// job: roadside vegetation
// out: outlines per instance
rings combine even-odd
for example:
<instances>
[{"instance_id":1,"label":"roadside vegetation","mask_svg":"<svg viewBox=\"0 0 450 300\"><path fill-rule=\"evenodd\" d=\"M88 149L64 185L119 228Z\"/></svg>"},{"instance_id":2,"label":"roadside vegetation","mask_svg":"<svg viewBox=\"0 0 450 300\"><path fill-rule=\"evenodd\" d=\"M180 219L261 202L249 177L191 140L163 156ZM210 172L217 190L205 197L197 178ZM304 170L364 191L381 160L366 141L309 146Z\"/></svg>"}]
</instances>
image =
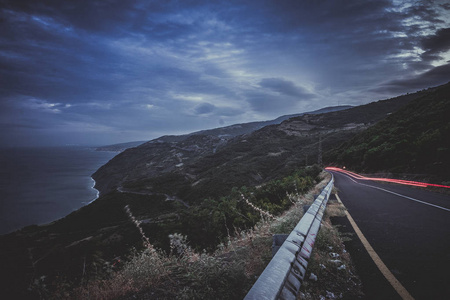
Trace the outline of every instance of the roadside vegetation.
<instances>
[{"instance_id":1,"label":"roadside vegetation","mask_svg":"<svg viewBox=\"0 0 450 300\"><path fill-rule=\"evenodd\" d=\"M222 224L225 228L225 235L212 251L194 247L188 235L173 233L168 236L169 244L168 251L156 248L150 241L145 232L142 222L134 214L130 205L125 209L130 222L141 237L142 248L135 251L115 269L109 264L103 277L84 282L80 287L59 286L50 296L51 299L228 299L243 299L271 258L272 234L289 233L303 216L303 206L311 204L320 190L329 180L328 173L322 173L309 188L298 183L300 178L294 175L255 189L241 188L239 193L233 193L229 197L236 194L236 201L231 203L241 203L252 212L256 219L254 225L243 230L234 226L230 227L222 220ZM332 207L325 214L324 221L318 236L308 271L307 278L302 287L299 297L303 299L318 299L322 296L333 299L358 299L361 295L359 279L354 274L350 259L336 230L330 225L329 216L341 213L341 208ZM280 198L280 207L266 205L266 201L271 197ZM220 210L210 210L211 225L214 224L214 214ZM225 206L223 217L231 206ZM204 209L212 207L210 202ZM286 208L282 211L283 204Z\"/></svg>"},{"instance_id":2,"label":"roadside vegetation","mask_svg":"<svg viewBox=\"0 0 450 300\"><path fill-rule=\"evenodd\" d=\"M151 195L114 192L101 198L60 220L44 226L30 226L14 233L0 237L2 253L8 257L1 271L5 279L2 283L2 292L6 295L18 295L23 298L38 298L47 299L60 294L62 299L75 288L99 281L109 279L120 270L124 270L124 263L130 261L148 249L143 245L141 233L124 210L127 205L139 224L143 234L149 239L148 243L165 259L176 257L173 247L173 236L180 236L191 252L210 262L209 257L221 249L227 249L231 240L255 229L262 220L261 212L254 209L254 206L278 218L293 205L287 194L302 195L315 186L319 179L320 167L312 166L294 171L291 175L270 181L260 186L232 188L227 196L206 198L197 205L186 206L177 201L167 200L163 195ZM170 270L170 274L191 274L184 266L186 272ZM255 237L253 247L262 241ZM185 283L191 279L182 279L179 284ZM238 282L249 284L249 280ZM195 270L194 275L202 273ZM270 253L270 241L267 249Z\"/></svg>"}]
</instances>

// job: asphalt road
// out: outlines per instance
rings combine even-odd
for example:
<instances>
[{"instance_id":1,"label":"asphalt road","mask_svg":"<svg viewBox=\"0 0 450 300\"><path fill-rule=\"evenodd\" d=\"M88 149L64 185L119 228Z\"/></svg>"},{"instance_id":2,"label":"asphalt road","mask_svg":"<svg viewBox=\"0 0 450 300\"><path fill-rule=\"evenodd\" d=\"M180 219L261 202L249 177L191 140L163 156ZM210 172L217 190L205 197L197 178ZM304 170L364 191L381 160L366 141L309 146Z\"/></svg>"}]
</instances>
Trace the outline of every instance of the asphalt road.
<instances>
[{"instance_id":1,"label":"asphalt road","mask_svg":"<svg viewBox=\"0 0 450 300\"><path fill-rule=\"evenodd\" d=\"M355 179L341 173L332 171L335 177L335 185L339 190L338 194L341 200L369 242L392 273L416 300L423 299L450 299L450 196L436 193L417 188L395 184L375 182ZM360 260L365 254L354 253L360 256L356 265L359 272L365 273L362 279L363 283L367 287L365 291L369 299L400 299L387 282L380 280L381 272L376 279L371 280L371 276L375 277L376 268L372 267L366 258ZM406 197L409 197L422 202L415 201ZM362 251L360 247L354 251ZM349 250L353 258L352 250Z\"/></svg>"}]
</instances>

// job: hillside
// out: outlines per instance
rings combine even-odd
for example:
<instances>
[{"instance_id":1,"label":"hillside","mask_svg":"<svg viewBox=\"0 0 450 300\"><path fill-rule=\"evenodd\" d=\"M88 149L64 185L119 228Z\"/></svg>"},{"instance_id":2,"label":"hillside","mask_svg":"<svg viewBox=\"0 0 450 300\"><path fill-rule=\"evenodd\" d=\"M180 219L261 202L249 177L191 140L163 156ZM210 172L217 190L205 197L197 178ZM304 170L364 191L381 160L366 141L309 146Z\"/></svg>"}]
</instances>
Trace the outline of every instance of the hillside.
<instances>
[{"instance_id":1,"label":"hillside","mask_svg":"<svg viewBox=\"0 0 450 300\"><path fill-rule=\"evenodd\" d=\"M402 96L340 111L321 114L308 114L285 120L280 124L270 125L256 131L229 139L224 138L220 135L191 135L179 141L167 141L163 138L153 140L142 145L122 152L93 174L97 189L104 195L115 190L164 196L170 199L176 198L192 204L196 203L206 197L217 197L226 193L234 186L249 185L256 185L288 174L298 167L318 162L319 141L324 152L348 139L357 133L369 127L414 99L420 96L421 92Z\"/></svg>"},{"instance_id":2,"label":"hillside","mask_svg":"<svg viewBox=\"0 0 450 300\"><path fill-rule=\"evenodd\" d=\"M450 165L450 83L430 90L402 109L389 115L386 119L342 144L325 155L327 162L341 166L345 166L354 170L370 173L379 172L401 173L411 177L425 178L430 180L449 183L450 179L448 172Z\"/></svg>"}]
</instances>

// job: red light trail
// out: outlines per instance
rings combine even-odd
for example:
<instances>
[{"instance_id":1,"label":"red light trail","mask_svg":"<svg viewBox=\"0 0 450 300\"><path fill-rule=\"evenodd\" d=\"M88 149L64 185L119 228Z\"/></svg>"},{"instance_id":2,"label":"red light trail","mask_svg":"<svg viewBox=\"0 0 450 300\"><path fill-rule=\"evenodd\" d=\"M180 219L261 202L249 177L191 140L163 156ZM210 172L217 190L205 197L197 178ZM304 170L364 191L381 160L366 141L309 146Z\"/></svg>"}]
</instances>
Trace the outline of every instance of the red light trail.
<instances>
[{"instance_id":1,"label":"red light trail","mask_svg":"<svg viewBox=\"0 0 450 300\"><path fill-rule=\"evenodd\" d=\"M346 174L351 177L356 179L363 180L381 181L413 186L424 187L433 187L450 188L450 186L434 184L421 182L405 180L394 179L384 178L380 178L368 177L357 174L340 168L332 167L326 167L325 170L327 170L339 172Z\"/></svg>"}]
</instances>

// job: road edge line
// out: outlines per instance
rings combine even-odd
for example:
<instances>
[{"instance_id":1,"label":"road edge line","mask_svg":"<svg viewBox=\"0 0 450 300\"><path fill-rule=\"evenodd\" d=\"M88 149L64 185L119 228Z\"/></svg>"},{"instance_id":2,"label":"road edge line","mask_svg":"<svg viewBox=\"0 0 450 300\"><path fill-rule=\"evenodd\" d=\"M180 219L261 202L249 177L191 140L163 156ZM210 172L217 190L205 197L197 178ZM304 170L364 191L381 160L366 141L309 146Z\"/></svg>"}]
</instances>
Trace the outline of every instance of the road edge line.
<instances>
[{"instance_id":1,"label":"road edge line","mask_svg":"<svg viewBox=\"0 0 450 300\"><path fill-rule=\"evenodd\" d=\"M415 300L411 295L406 289L397 279L390 271L370 244L363 234L354 220L349 213L346 208L344 211L349 221L361 242L368 253L376 265L377 267L403 300ZM339 203L345 208L345 206L340 199L337 193L335 195Z\"/></svg>"}]
</instances>

